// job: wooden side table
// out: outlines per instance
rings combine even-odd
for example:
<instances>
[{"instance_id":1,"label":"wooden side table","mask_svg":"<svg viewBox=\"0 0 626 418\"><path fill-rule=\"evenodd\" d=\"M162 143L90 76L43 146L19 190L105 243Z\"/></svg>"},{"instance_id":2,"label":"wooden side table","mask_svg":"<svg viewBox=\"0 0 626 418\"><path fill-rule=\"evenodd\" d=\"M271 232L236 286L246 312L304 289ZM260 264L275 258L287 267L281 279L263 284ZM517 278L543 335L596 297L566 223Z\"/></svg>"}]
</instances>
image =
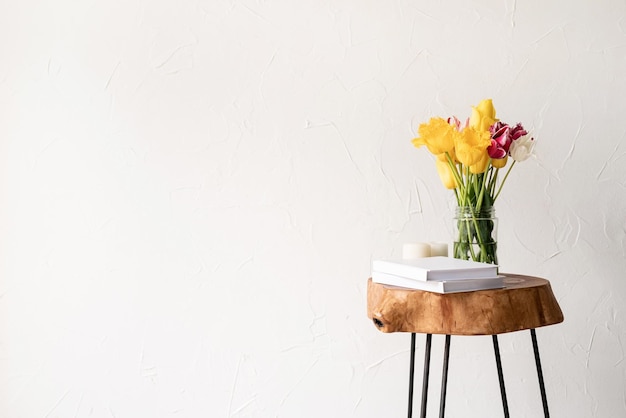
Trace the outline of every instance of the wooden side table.
<instances>
[{"instance_id":1,"label":"wooden side table","mask_svg":"<svg viewBox=\"0 0 626 418\"><path fill-rule=\"evenodd\" d=\"M370 277L368 281L368 291L367 310L368 316L379 330L386 333L395 332L411 332L409 398L408 418L412 417L415 346L416 333L426 333L426 346L423 375L421 417L426 418L427 395L432 334L442 334L446 336L444 351L441 396L440 401L440 418L444 418L450 344L451 335L488 335L492 336L505 418L509 418L509 414L497 335L522 330L530 330L542 399L545 418L549 417L549 413L535 329L539 327L560 323L564 320L562 312L551 289L549 281L541 278L512 274L505 274L505 288L458 293L441 294L374 283Z\"/></svg>"}]
</instances>

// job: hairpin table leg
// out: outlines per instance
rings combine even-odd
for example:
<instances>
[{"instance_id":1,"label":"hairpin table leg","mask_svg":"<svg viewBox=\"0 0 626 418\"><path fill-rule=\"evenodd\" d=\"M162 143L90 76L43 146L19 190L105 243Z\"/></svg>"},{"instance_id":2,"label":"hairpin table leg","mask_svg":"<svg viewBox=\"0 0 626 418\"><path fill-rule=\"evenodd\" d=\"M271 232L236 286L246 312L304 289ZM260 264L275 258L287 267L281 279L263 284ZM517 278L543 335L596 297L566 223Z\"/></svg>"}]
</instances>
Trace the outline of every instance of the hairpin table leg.
<instances>
[{"instance_id":1,"label":"hairpin table leg","mask_svg":"<svg viewBox=\"0 0 626 418\"><path fill-rule=\"evenodd\" d=\"M416 334L411 332L410 363L409 384L408 412L408 418L412 418L413 400L414 373L415 363L415 352Z\"/></svg>"},{"instance_id":2,"label":"hairpin table leg","mask_svg":"<svg viewBox=\"0 0 626 418\"><path fill-rule=\"evenodd\" d=\"M504 381L503 374L502 365L500 355L499 345L498 342L497 335L492 335L497 368L501 394L504 413L505 418L509 418L509 412L507 399Z\"/></svg>"},{"instance_id":3,"label":"hairpin table leg","mask_svg":"<svg viewBox=\"0 0 626 418\"><path fill-rule=\"evenodd\" d=\"M530 329L535 359L538 376L543 407L545 417L549 418L549 413L546 393L543 376L541 364L539 354L538 346L535 329Z\"/></svg>"},{"instance_id":4,"label":"hairpin table leg","mask_svg":"<svg viewBox=\"0 0 626 418\"><path fill-rule=\"evenodd\" d=\"M426 418L426 412L428 389L429 373L432 338L432 334L426 334L426 344L424 362L422 391L421 408L420 418ZM410 362L409 385L408 416L408 418L412 418L413 402L414 373L415 365L415 348L416 334L412 332L411 337Z\"/></svg>"},{"instance_id":5,"label":"hairpin table leg","mask_svg":"<svg viewBox=\"0 0 626 418\"><path fill-rule=\"evenodd\" d=\"M423 375L422 394L421 409L420 418L426 418L427 405L428 387L429 377L430 359L432 339L432 334L426 334L426 344L424 362Z\"/></svg>"},{"instance_id":6,"label":"hairpin table leg","mask_svg":"<svg viewBox=\"0 0 626 418\"><path fill-rule=\"evenodd\" d=\"M445 414L445 408L447 389L447 384L448 370L449 360L450 344L451 336L446 334L445 340L444 355L443 361L442 380L441 389L440 406L440 410L439 417L443 418Z\"/></svg>"}]
</instances>

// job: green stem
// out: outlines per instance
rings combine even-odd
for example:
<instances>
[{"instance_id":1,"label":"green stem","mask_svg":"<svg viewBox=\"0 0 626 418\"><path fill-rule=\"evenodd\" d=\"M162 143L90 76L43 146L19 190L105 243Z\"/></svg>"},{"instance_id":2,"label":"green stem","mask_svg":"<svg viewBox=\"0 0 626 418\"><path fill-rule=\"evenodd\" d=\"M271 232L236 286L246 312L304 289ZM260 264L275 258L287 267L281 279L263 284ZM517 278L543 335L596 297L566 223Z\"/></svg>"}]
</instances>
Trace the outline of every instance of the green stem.
<instances>
[{"instance_id":1,"label":"green stem","mask_svg":"<svg viewBox=\"0 0 626 418\"><path fill-rule=\"evenodd\" d=\"M472 210L472 222L474 226L481 250L483 245L482 246L480 235L478 232L478 224L475 215L476 212ZM468 236L470 252L472 257L472 260L476 260L476 256L473 248L471 236L469 238Z\"/></svg>"},{"instance_id":2,"label":"green stem","mask_svg":"<svg viewBox=\"0 0 626 418\"><path fill-rule=\"evenodd\" d=\"M480 211L482 205L482 201L484 196L485 186L487 175L486 173L483 173L482 178L479 195L477 200L476 211ZM488 164L492 163L491 162L491 158L489 162Z\"/></svg>"},{"instance_id":3,"label":"green stem","mask_svg":"<svg viewBox=\"0 0 626 418\"><path fill-rule=\"evenodd\" d=\"M462 197L466 194L464 190L464 185L461 177L456 166L452 160L448 152L445 153L448 164L452 172L459 189L460 189L461 195ZM455 188L455 194L457 194L457 203L461 203L459 201L458 195Z\"/></svg>"},{"instance_id":4,"label":"green stem","mask_svg":"<svg viewBox=\"0 0 626 418\"><path fill-rule=\"evenodd\" d=\"M509 167L509 168L506 173L505 176L500 185L498 191L494 197L493 200L494 204L497 198L500 194L502 190L503 186L507 179L512 169L516 162L515 159L512 164Z\"/></svg>"},{"instance_id":5,"label":"green stem","mask_svg":"<svg viewBox=\"0 0 626 418\"><path fill-rule=\"evenodd\" d=\"M499 174L499 168L495 168L497 169L493 170L494 173L490 181L489 186L489 193L492 197L493 196L497 182L498 172Z\"/></svg>"}]
</instances>

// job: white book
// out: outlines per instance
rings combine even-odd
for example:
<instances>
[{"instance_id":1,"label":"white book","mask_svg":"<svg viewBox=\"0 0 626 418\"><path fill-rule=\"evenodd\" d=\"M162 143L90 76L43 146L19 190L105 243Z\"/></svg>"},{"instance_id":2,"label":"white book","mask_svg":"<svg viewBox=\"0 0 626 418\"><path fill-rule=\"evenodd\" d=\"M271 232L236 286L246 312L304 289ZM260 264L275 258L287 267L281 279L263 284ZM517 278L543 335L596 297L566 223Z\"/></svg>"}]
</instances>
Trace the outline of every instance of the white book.
<instances>
[{"instance_id":1,"label":"white book","mask_svg":"<svg viewBox=\"0 0 626 418\"><path fill-rule=\"evenodd\" d=\"M400 287L445 294L446 293L455 293L482 290L504 288L504 276L499 276L488 278L469 279L448 281L425 281L415 280L384 273L376 272L372 272L372 278L373 282Z\"/></svg>"},{"instance_id":2,"label":"white book","mask_svg":"<svg viewBox=\"0 0 626 418\"><path fill-rule=\"evenodd\" d=\"M436 257L428 257L416 259L400 260L374 260L372 263L372 271L376 272L389 274L410 279L425 281L436 280L460 280L476 278L492 278L498 275L498 267L497 265L453 258L449 257L438 256Z\"/></svg>"}]
</instances>

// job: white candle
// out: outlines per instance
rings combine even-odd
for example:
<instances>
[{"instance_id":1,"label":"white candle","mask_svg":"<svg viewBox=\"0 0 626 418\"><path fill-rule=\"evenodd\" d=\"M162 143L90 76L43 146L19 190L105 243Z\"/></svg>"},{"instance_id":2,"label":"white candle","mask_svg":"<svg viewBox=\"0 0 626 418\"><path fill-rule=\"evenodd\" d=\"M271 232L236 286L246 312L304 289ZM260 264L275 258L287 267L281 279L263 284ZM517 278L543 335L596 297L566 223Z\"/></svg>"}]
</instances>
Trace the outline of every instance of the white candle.
<instances>
[{"instance_id":1,"label":"white candle","mask_svg":"<svg viewBox=\"0 0 626 418\"><path fill-rule=\"evenodd\" d=\"M411 259L427 257L431 257L431 246L426 243L407 243L403 245L402 258L405 259Z\"/></svg>"},{"instance_id":2,"label":"white candle","mask_svg":"<svg viewBox=\"0 0 626 418\"><path fill-rule=\"evenodd\" d=\"M448 255L448 243L432 242L430 243L431 251L431 256L443 256L447 257Z\"/></svg>"}]
</instances>

